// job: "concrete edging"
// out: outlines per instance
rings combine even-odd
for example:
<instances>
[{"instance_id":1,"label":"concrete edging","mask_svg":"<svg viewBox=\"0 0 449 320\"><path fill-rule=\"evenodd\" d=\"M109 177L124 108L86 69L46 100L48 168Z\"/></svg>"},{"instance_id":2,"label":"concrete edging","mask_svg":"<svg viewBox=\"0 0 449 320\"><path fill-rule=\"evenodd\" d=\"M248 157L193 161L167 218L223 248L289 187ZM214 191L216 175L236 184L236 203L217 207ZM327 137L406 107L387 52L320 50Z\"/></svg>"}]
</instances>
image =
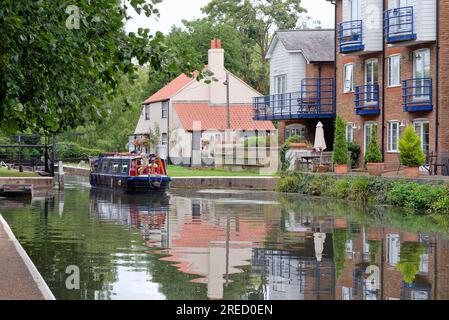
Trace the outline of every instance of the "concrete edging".
<instances>
[{"instance_id":1,"label":"concrete edging","mask_svg":"<svg viewBox=\"0 0 449 320\"><path fill-rule=\"evenodd\" d=\"M0 213L0 225L2 225L10 241L13 242L17 252L26 266L36 284L43 296L45 300L56 300L53 294L32 261L21 245L17 239L9 226Z\"/></svg>"}]
</instances>

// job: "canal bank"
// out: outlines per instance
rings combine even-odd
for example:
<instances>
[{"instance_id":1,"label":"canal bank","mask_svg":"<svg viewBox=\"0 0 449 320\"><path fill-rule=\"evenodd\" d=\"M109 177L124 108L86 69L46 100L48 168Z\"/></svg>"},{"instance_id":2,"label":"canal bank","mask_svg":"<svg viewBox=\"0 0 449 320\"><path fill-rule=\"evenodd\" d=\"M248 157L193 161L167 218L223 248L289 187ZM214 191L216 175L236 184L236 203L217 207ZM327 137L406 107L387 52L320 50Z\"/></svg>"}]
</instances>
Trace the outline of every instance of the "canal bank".
<instances>
[{"instance_id":1,"label":"canal bank","mask_svg":"<svg viewBox=\"0 0 449 320\"><path fill-rule=\"evenodd\" d=\"M262 176L209 176L205 177L197 176L191 177L172 177L171 188L194 189L210 188L221 189L251 190L258 191L275 191L277 185L280 177ZM64 172L70 174L82 176L89 176L90 170L86 168L64 166Z\"/></svg>"},{"instance_id":2,"label":"canal bank","mask_svg":"<svg viewBox=\"0 0 449 320\"><path fill-rule=\"evenodd\" d=\"M51 193L54 187L54 179L51 177L0 177L0 193L4 190L11 190L11 191L23 189L30 189L33 196L43 196L49 193Z\"/></svg>"},{"instance_id":3,"label":"canal bank","mask_svg":"<svg viewBox=\"0 0 449 320\"><path fill-rule=\"evenodd\" d=\"M0 300L55 300L55 298L33 263L16 238L6 222L0 214Z\"/></svg>"}]
</instances>

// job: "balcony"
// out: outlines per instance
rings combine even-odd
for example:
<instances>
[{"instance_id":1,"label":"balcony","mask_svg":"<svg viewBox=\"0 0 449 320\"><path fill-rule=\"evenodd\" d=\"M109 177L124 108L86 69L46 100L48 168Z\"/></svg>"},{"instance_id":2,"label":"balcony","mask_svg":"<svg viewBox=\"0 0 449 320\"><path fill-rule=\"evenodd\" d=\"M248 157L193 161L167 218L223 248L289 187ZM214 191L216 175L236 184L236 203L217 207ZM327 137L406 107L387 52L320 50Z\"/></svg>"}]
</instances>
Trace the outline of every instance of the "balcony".
<instances>
[{"instance_id":1,"label":"balcony","mask_svg":"<svg viewBox=\"0 0 449 320\"><path fill-rule=\"evenodd\" d=\"M433 102L432 95L433 97L432 78L414 78L414 79L403 80L403 109L405 112L424 111L433 111Z\"/></svg>"},{"instance_id":2,"label":"balcony","mask_svg":"<svg viewBox=\"0 0 449 320\"><path fill-rule=\"evenodd\" d=\"M363 51L365 47L363 43L363 25L362 20L357 20L353 21L343 22L339 24L339 49L340 53L348 53L352 52Z\"/></svg>"},{"instance_id":3,"label":"balcony","mask_svg":"<svg viewBox=\"0 0 449 320\"><path fill-rule=\"evenodd\" d=\"M378 83L373 85L364 85L355 87L355 111L357 115L376 115L380 114L379 93L379 87Z\"/></svg>"},{"instance_id":4,"label":"balcony","mask_svg":"<svg viewBox=\"0 0 449 320\"><path fill-rule=\"evenodd\" d=\"M417 36L414 30L414 10L412 6L407 7L402 7L389 10L385 12L385 32L386 42L390 44L398 42L416 40Z\"/></svg>"},{"instance_id":5,"label":"balcony","mask_svg":"<svg viewBox=\"0 0 449 320\"><path fill-rule=\"evenodd\" d=\"M333 78L306 78L301 81L301 88L299 92L272 95L254 98L254 120L283 120L307 118L335 118L334 89Z\"/></svg>"}]
</instances>

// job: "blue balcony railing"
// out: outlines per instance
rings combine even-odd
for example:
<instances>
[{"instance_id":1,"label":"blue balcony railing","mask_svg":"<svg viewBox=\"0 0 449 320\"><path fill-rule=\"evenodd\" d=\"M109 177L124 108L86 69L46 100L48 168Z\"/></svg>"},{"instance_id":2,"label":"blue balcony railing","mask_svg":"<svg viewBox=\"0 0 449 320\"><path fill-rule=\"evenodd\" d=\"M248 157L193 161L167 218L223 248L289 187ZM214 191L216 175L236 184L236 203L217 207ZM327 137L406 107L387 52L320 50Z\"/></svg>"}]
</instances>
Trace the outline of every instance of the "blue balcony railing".
<instances>
[{"instance_id":1,"label":"blue balcony railing","mask_svg":"<svg viewBox=\"0 0 449 320\"><path fill-rule=\"evenodd\" d=\"M432 97L433 95L432 78L414 78L414 79L403 80L403 108L405 112L422 111L433 111L433 101Z\"/></svg>"},{"instance_id":2,"label":"blue balcony railing","mask_svg":"<svg viewBox=\"0 0 449 320\"><path fill-rule=\"evenodd\" d=\"M364 85L355 87L355 111L357 115L377 115L380 113L379 92L379 87L378 83L373 85Z\"/></svg>"},{"instance_id":3,"label":"blue balcony railing","mask_svg":"<svg viewBox=\"0 0 449 320\"><path fill-rule=\"evenodd\" d=\"M335 112L334 94L335 90L334 83L332 78L306 78L301 81L301 86L300 91L291 93L279 94L254 98L254 120L282 120L306 118L335 118Z\"/></svg>"},{"instance_id":4,"label":"blue balcony railing","mask_svg":"<svg viewBox=\"0 0 449 320\"><path fill-rule=\"evenodd\" d=\"M416 35L414 31L414 10L412 6L402 7L393 9L386 11L384 15L385 23L385 34L387 43L393 43L397 42L404 41L416 40Z\"/></svg>"},{"instance_id":5,"label":"blue balcony railing","mask_svg":"<svg viewBox=\"0 0 449 320\"><path fill-rule=\"evenodd\" d=\"M356 20L350 21L340 23L339 28L339 49L340 53L346 53L360 51L364 51L363 36L363 24L362 20Z\"/></svg>"}]
</instances>

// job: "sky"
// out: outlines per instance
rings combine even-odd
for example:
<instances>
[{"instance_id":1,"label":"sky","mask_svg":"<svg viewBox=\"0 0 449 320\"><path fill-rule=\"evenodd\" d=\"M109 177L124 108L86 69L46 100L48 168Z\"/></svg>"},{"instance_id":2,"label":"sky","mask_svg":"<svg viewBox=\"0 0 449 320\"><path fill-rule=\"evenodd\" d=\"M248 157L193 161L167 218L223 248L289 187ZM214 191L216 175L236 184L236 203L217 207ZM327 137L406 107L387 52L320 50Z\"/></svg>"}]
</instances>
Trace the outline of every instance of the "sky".
<instances>
[{"instance_id":1,"label":"sky","mask_svg":"<svg viewBox=\"0 0 449 320\"><path fill-rule=\"evenodd\" d=\"M202 17L201 8L211 0L163 0L163 2L157 6L160 12L160 17L158 21L153 18L147 18L143 13L141 17L132 9L130 9L130 15L135 18L127 22L126 30L136 32L139 27L149 28L151 32L160 31L167 34L170 30L172 25L182 26L182 19L190 20ZM301 5L308 10L308 15L316 20L320 20L323 28L334 28L334 6L326 0L301 0Z\"/></svg>"}]
</instances>

